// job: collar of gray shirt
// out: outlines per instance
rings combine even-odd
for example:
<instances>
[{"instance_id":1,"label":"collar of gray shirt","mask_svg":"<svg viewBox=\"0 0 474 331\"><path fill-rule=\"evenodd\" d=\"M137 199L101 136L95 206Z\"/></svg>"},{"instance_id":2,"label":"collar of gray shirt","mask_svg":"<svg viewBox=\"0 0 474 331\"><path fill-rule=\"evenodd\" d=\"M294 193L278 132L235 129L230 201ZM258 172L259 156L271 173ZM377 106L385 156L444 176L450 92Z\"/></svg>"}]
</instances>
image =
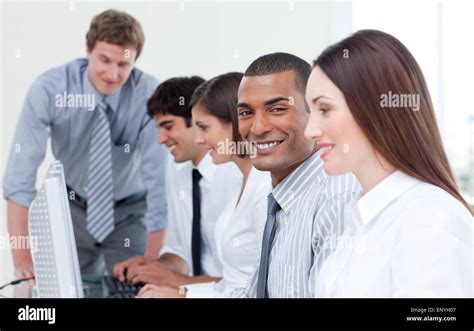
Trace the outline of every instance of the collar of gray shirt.
<instances>
[{"instance_id":1,"label":"collar of gray shirt","mask_svg":"<svg viewBox=\"0 0 474 331\"><path fill-rule=\"evenodd\" d=\"M299 166L293 171L281 182L273 189L273 196L282 208L284 213L288 214L291 208L306 190L309 186L314 185L324 180L326 174L324 173L322 165L323 161L320 157L320 152L316 151Z\"/></svg>"}]
</instances>

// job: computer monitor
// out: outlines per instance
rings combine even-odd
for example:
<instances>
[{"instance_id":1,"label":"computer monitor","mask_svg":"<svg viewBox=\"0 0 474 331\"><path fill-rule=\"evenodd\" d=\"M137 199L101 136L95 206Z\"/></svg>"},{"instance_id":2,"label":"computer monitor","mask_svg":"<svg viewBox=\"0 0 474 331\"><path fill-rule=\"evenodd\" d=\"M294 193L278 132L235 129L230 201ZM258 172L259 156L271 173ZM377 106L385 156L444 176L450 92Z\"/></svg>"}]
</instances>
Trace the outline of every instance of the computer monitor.
<instances>
[{"instance_id":1,"label":"computer monitor","mask_svg":"<svg viewBox=\"0 0 474 331\"><path fill-rule=\"evenodd\" d=\"M84 295L73 228L63 167L59 161L55 161L49 168L43 184L29 209L29 231L30 237L35 238L36 247L32 250L32 254L35 271L35 278L36 284L33 290L35 298L82 298Z\"/></svg>"}]
</instances>

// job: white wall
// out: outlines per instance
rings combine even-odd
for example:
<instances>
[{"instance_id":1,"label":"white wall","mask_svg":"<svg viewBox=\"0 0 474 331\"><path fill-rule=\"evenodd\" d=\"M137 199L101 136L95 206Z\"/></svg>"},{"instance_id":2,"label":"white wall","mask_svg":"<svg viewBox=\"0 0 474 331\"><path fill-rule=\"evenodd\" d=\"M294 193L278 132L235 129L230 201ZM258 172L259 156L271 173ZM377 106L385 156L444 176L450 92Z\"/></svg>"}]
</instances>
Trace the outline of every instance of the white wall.
<instances>
[{"instance_id":1,"label":"white wall","mask_svg":"<svg viewBox=\"0 0 474 331\"><path fill-rule=\"evenodd\" d=\"M136 65L163 80L174 76L197 74L207 78L229 71L243 71L257 56L276 51L290 52L310 61L325 47L349 34L352 28L351 2L301 2L297 1L235 2L168 1L128 2L89 2L75 1L53 2L49 1L19 2L12 1L2 3L1 16L1 92L0 173L2 178L16 123L27 88L34 78L49 68L85 55L85 35L92 17L103 10L113 8L127 11L140 21L145 31L146 42L143 54ZM10 252L0 249L0 284L12 278ZM0 201L0 236L6 236L6 215L4 199ZM38 174L38 186L52 157L49 153Z\"/></svg>"},{"instance_id":2,"label":"white wall","mask_svg":"<svg viewBox=\"0 0 474 331\"><path fill-rule=\"evenodd\" d=\"M442 98L439 84L440 78L439 73L441 68L439 62L443 52L439 52L441 40L439 40L438 28L439 24L437 13L439 7L437 1L390 0L386 1L368 0L353 0L353 25L354 31L367 28L381 30L394 36L400 40L411 52L419 64L423 72L433 99L435 109L439 110ZM383 13L386 15L374 15L374 13ZM443 117L440 111L437 117ZM400 23L403 18L403 24ZM423 15L419 15L422 11Z\"/></svg>"},{"instance_id":3,"label":"white wall","mask_svg":"<svg viewBox=\"0 0 474 331\"><path fill-rule=\"evenodd\" d=\"M352 0L353 26L354 30L369 28L382 30L395 36L409 49L419 64L427 82L444 145L450 164L464 198L474 205L474 169L472 165L474 161L474 132L473 107L470 98L472 94L472 78L474 74L474 65L470 55L474 53L474 44L465 40L471 40L474 29L474 22L471 18L474 8L474 4L471 0L443 1L429 0ZM470 176L471 181L467 183L460 178Z\"/></svg>"}]
</instances>

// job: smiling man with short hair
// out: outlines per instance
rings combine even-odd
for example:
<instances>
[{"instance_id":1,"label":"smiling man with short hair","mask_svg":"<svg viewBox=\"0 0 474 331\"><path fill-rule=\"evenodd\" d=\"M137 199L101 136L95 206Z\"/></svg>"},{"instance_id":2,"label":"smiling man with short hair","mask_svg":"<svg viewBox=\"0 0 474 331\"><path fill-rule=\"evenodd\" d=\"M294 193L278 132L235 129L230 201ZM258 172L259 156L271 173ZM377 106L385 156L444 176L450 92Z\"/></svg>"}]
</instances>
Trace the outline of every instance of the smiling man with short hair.
<instances>
[{"instance_id":1,"label":"smiling man with short hair","mask_svg":"<svg viewBox=\"0 0 474 331\"><path fill-rule=\"evenodd\" d=\"M144 34L138 21L126 13L114 10L107 10L94 17L86 37L87 58L74 60L56 68L51 69L37 78L29 89L17 126L4 179L4 196L7 200L9 233L14 237L28 234L28 208L35 196L36 172L45 155L47 141L50 136L54 157L63 163L70 201L70 206L79 258L82 273L96 273L104 270L104 262L110 274L115 263L146 251L147 255L156 256L161 248L167 220L167 211L164 172L167 154L163 147L154 143L159 132L152 119L147 116L146 102L159 83L156 79L135 67L135 62L143 50ZM12 253L17 277L31 277L34 273L30 251L26 249L14 249ZM74 98L58 104L58 96L81 95L89 98ZM73 100L94 100L94 105L75 104Z\"/></svg>"},{"instance_id":2,"label":"smiling man with short hair","mask_svg":"<svg viewBox=\"0 0 474 331\"><path fill-rule=\"evenodd\" d=\"M270 171L273 189L268 198L268 214L264 230L261 254L248 288L239 288L230 295L234 297L285 298L313 297L318 272L327 256L332 252L331 240L342 234L345 205L358 193L358 184L353 176L328 176L324 173L321 153L314 142L305 138L304 132L309 115L305 97L306 83L311 71L311 66L302 59L288 53L273 53L261 57L254 61L246 71L239 87L238 100L239 131L243 138L257 147L257 157L252 160L254 165L258 170Z\"/></svg>"}]
</instances>

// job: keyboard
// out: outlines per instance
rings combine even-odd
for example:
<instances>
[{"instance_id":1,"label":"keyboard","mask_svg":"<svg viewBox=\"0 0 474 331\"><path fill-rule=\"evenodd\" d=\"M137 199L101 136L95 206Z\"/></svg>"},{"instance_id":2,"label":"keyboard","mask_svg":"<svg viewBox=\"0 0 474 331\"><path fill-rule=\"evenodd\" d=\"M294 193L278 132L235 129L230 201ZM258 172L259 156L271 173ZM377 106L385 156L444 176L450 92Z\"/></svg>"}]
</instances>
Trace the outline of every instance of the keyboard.
<instances>
[{"instance_id":1,"label":"keyboard","mask_svg":"<svg viewBox=\"0 0 474 331\"><path fill-rule=\"evenodd\" d=\"M143 284L135 285L131 285L125 282L122 282L112 276L103 276L103 282L104 286L107 290L107 296L110 298L133 298L137 295L140 290L144 285Z\"/></svg>"}]
</instances>

